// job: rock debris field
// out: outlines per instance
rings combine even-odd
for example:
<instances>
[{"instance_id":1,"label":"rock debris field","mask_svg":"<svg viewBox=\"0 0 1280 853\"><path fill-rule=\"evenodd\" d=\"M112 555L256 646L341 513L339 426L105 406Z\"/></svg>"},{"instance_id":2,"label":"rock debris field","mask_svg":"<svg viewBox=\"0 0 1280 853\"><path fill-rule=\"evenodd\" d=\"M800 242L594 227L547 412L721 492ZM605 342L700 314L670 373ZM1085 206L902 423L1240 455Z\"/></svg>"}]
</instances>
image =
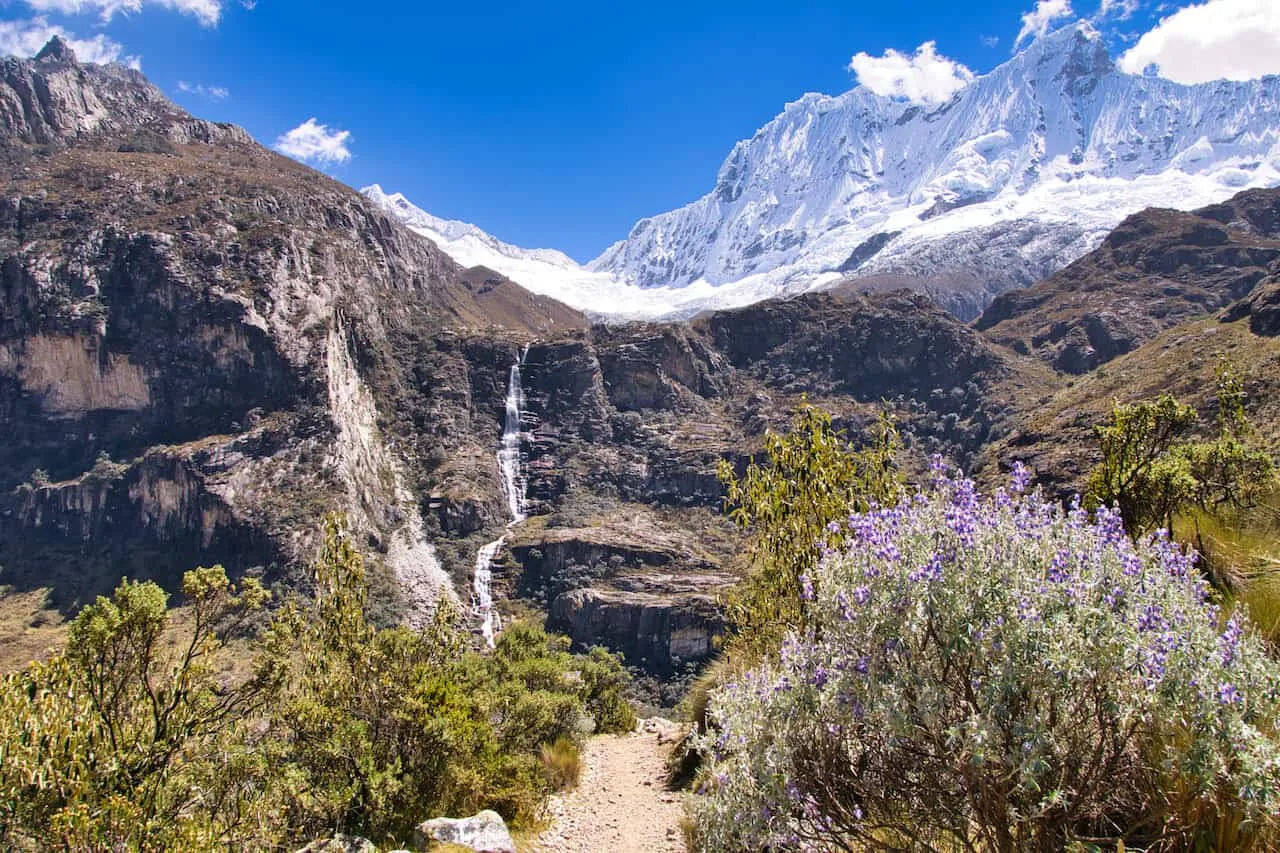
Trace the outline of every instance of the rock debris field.
<instances>
[{"instance_id":1,"label":"rock debris field","mask_svg":"<svg viewBox=\"0 0 1280 853\"><path fill-rule=\"evenodd\" d=\"M553 797L548 807L552 825L538 837L532 849L538 853L686 853L680 827L683 810L680 793L666 789L664 758L682 732L675 724L655 718L643 721L637 731L626 735L604 735L591 738L583 751L583 768L579 785L571 792Z\"/></svg>"}]
</instances>

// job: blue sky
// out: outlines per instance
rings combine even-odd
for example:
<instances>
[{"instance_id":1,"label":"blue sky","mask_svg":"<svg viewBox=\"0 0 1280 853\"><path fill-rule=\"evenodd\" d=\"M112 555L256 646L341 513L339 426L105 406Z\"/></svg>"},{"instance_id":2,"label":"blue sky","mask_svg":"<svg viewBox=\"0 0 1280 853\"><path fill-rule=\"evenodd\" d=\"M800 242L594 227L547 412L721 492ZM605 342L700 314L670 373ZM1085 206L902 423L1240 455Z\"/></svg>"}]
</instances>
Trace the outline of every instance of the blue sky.
<instances>
[{"instance_id":1,"label":"blue sky","mask_svg":"<svg viewBox=\"0 0 1280 853\"><path fill-rule=\"evenodd\" d=\"M1137 0L1053 0L995 0L977 5L931 0L865 3L698 2L507 4L374 3L354 9L346 4L223 0L0 0L0 51L29 54L49 32L73 36L80 53L134 62L173 99L200 116L239 123L268 146L310 118L329 132L311 127L312 163L352 187L377 182L439 216L471 221L513 244L558 248L584 262L627 233L636 219L690 202L712 188L718 166L736 140L748 136L807 90L836 94L856 84L851 57L863 53L862 76L906 98L928 98L937 86L988 70L1008 58L1021 31L1024 43L1044 28L1091 17L1108 37L1116 56L1140 43L1142 61L1183 82L1220 75L1226 57L1247 57L1231 77L1280 72L1280 2L1276 0L1212 0L1201 21L1182 4Z\"/></svg>"}]
</instances>

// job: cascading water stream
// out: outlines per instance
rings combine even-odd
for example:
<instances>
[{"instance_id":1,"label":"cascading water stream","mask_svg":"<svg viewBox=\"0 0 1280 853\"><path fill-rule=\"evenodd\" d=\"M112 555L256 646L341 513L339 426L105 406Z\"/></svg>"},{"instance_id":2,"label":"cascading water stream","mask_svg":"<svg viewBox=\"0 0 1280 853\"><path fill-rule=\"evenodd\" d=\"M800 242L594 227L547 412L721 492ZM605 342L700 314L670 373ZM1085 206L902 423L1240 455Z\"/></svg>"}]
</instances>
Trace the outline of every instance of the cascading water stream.
<instances>
[{"instance_id":1,"label":"cascading water stream","mask_svg":"<svg viewBox=\"0 0 1280 853\"><path fill-rule=\"evenodd\" d=\"M520 467L520 452L524 398L521 382L520 369L528 352L527 345L510 369L502 437L497 455L501 486L511 519L506 526L509 528L527 519L526 482ZM507 538L505 534L498 539L485 545L478 551L473 578L473 612L479 617L481 633L489 647L493 647L496 634L501 628L498 615L494 612L491 591L491 564Z\"/></svg>"}]
</instances>

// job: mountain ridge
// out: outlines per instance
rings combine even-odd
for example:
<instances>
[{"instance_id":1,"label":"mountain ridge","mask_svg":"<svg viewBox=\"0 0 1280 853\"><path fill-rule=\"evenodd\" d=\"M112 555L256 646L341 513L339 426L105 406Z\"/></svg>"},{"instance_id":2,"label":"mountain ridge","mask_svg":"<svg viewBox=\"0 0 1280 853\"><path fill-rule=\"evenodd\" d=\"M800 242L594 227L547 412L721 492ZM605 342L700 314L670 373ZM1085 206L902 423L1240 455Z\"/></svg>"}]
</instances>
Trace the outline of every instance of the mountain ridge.
<instances>
[{"instance_id":1,"label":"mountain ridge","mask_svg":"<svg viewBox=\"0 0 1280 853\"><path fill-rule=\"evenodd\" d=\"M728 153L709 193L681 208L638 220L627 235L589 263L550 272L489 263L537 292L558 297L593 316L675 318L833 286L880 288L884 279L926 293L962 319L973 319L999 294L1044 279L1096 247L1124 216L1149 206L1201 207L1249 187L1280 185L1280 75L1241 83L1225 81L1190 86L1125 73L1115 65L1098 33L1082 21L1046 35L940 104L928 107L887 98L860 86L836 96L806 93Z\"/></svg>"},{"instance_id":2,"label":"mountain ridge","mask_svg":"<svg viewBox=\"0 0 1280 853\"><path fill-rule=\"evenodd\" d=\"M859 243L880 232L901 231L858 268L868 273L913 272L908 262L916 244L996 221L1067 219L1033 194L1086 182L1109 198L1104 212L1099 203L1070 205L1070 217L1101 233L1116 224L1114 181L1137 197L1119 201L1125 213L1150 204L1152 199L1135 190L1157 170L1168 173L1154 195L1180 205L1206 194L1226 195L1250 185L1280 183L1280 76L1240 84L1223 82L1187 87L1166 80L1127 76L1113 64L1099 35L1086 24L1075 24L1045 36L1002 65L959 90L948 102L931 109L879 96L860 86L838 96L806 95L750 138L737 144L721 167L714 190L688 206L637 222L627 239L607 250L587 267L612 272L641 286L689 284L704 278L713 284L741 286L754 275L766 275L775 288L812 285L818 276L833 277ZM1081 254L1101 237L1093 233L1042 246L1047 234L1027 240L1020 248L1033 257ZM1206 189L1196 177L1228 182L1220 188ZM1251 170L1235 168L1241 158L1256 158Z\"/></svg>"}]
</instances>

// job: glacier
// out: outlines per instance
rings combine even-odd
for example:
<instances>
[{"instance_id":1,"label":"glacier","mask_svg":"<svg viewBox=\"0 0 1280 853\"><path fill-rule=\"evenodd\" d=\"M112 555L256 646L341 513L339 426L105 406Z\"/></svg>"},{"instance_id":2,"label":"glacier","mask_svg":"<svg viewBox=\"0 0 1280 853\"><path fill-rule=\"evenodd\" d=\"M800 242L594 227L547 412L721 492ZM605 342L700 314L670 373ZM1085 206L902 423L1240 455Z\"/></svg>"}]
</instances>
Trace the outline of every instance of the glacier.
<instances>
[{"instance_id":1,"label":"glacier","mask_svg":"<svg viewBox=\"0 0 1280 853\"><path fill-rule=\"evenodd\" d=\"M1000 291L1032 284L1094 248L1127 215L1150 205L1190 209L1220 201L1244 188L1280 185L1280 75L1244 82L1219 81L1191 86L1122 72L1110 58L1101 34L1083 21L1048 34L936 107L887 98L860 86L838 96L806 94L729 153L710 193L684 207L638 221L624 239L584 266L553 250L525 250L502 243L474 226L437 219L374 186L365 193L466 265L488 265L523 285L599 317L676 317L839 285L863 290L905 286L924 291L962 318L972 318Z\"/></svg>"}]
</instances>

